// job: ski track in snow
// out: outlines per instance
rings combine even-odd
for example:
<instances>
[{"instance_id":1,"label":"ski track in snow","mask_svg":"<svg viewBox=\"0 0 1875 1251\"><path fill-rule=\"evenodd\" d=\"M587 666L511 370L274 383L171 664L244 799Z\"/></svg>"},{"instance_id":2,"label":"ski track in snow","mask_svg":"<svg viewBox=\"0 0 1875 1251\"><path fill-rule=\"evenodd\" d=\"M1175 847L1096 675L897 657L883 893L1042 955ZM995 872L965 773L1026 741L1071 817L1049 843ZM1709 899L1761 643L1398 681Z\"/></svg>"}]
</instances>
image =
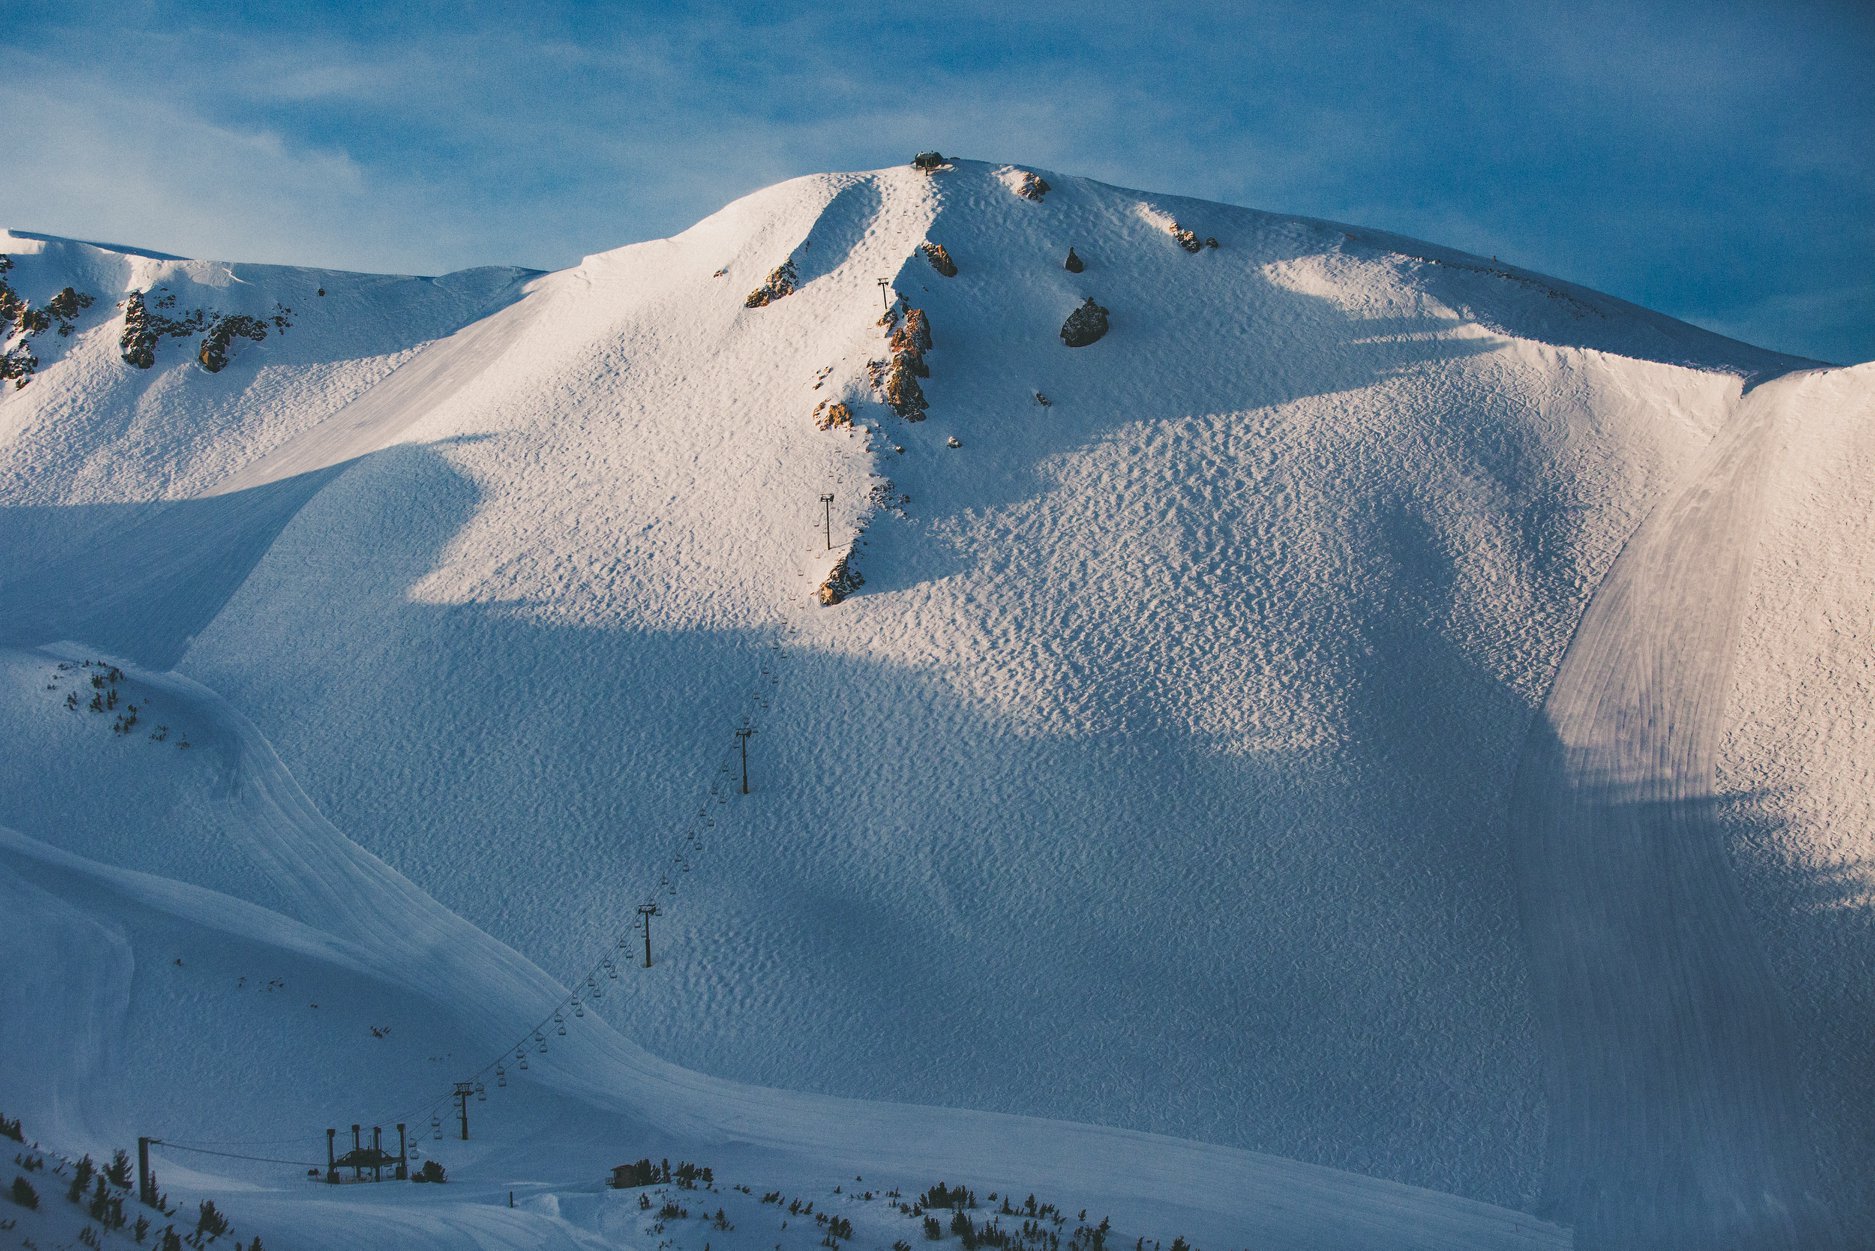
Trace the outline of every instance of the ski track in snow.
<instances>
[{"instance_id":1,"label":"ski track in snow","mask_svg":"<svg viewBox=\"0 0 1875 1251\"><path fill-rule=\"evenodd\" d=\"M1770 455L1802 376L1767 383L1749 394L1687 480L1631 537L1585 613L1532 731L1515 788L1511 826L1533 972L1552 1067L1550 1197L1582 1248L1817 1248L1838 1244L1815 1168L1815 1146L1783 1000L1742 908L1727 849L1715 773L1735 644Z\"/></svg>"}]
</instances>

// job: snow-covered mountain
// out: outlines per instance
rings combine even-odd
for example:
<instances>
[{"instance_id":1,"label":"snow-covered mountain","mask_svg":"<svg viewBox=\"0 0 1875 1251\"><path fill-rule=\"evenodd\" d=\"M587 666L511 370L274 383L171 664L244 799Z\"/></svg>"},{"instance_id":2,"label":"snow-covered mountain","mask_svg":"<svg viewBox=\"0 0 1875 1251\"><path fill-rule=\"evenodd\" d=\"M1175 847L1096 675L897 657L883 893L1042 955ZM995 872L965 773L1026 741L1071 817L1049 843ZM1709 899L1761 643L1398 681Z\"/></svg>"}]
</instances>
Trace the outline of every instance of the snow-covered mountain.
<instances>
[{"instance_id":1,"label":"snow-covered mountain","mask_svg":"<svg viewBox=\"0 0 1875 1251\"><path fill-rule=\"evenodd\" d=\"M340 1230L403 1245L639 1245L595 1187L607 1166L645 1154L711 1160L754 1185L953 1179L1110 1212L1127 1239L1184 1233L1203 1246L1852 1246L1871 1236L1873 899L1875 373L1783 358L1541 275L1390 235L961 160L792 181L740 200L676 238L626 247L552 275L491 268L430 280L193 261L39 236L3 234L11 374L0 408L1 926L20 973L0 991L0 1109L75 1152L144 1135L300 1160L333 1124L430 1120L474 1073L490 1087L471 1143L433 1143L467 1188L305 1188L278 1166L169 1153L170 1185L244 1184L269 1247ZM1062 325L1092 299L1106 333L1069 348ZM638 906L654 900L654 967L639 968ZM520 1181L533 1207L488 1206Z\"/></svg>"}]
</instances>

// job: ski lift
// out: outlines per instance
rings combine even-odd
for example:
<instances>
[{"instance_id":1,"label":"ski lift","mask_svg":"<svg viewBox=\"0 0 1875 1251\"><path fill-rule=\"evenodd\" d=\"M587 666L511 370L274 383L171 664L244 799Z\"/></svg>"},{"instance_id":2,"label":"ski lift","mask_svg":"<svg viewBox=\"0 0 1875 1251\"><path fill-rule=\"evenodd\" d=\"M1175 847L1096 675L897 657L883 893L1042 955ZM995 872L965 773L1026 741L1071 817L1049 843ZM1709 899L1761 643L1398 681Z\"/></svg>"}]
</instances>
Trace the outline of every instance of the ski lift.
<instances>
[{"instance_id":1,"label":"ski lift","mask_svg":"<svg viewBox=\"0 0 1875 1251\"><path fill-rule=\"evenodd\" d=\"M524 1071L528 1070L529 1066L527 1057L523 1055L520 1060L517 1067L521 1070Z\"/></svg>"},{"instance_id":2,"label":"ski lift","mask_svg":"<svg viewBox=\"0 0 1875 1251\"><path fill-rule=\"evenodd\" d=\"M433 1116L432 1121L432 1136L434 1140L440 1141L442 1137L441 1126L441 1122L439 1117Z\"/></svg>"},{"instance_id":3,"label":"ski lift","mask_svg":"<svg viewBox=\"0 0 1875 1251\"><path fill-rule=\"evenodd\" d=\"M584 1017L583 1004L580 999L576 996L573 1002L575 1017Z\"/></svg>"},{"instance_id":4,"label":"ski lift","mask_svg":"<svg viewBox=\"0 0 1875 1251\"><path fill-rule=\"evenodd\" d=\"M618 980L619 974L616 966L613 965L608 968L608 975L611 980Z\"/></svg>"},{"instance_id":5,"label":"ski lift","mask_svg":"<svg viewBox=\"0 0 1875 1251\"><path fill-rule=\"evenodd\" d=\"M564 1022L562 1021L557 1028L557 1032L559 1036L566 1036L567 1030Z\"/></svg>"},{"instance_id":6,"label":"ski lift","mask_svg":"<svg viewBox=\"0 0 1875 1251\"><path fill-rule=\"evenodd\" d=\"M504 1066L497 1065L497 1088L505 1088L507 1084L505 1070Z\"/></svg>"},{"instance_id":7,"label":"ski lift","mask_svg":"<svg viewBox=\"0 0 1875 1251\"><path fill-rule=\"evenodd\" d=\"M476 1098L478 1102L486 1102L486 1087L481 1081L477 1081L475 1087Z\"/></svg>"},{"instance_id":8,"label":"ski lift","mask_svg":"<svg viewBox=\"0 0 1875 1251\"><path fill-rule=\"evenodd\" d=\"M539 1042L537 1049L538 1053L544 1054L548 1051L548 1046L544 1037Z\"/></svg>"}]
</instances>

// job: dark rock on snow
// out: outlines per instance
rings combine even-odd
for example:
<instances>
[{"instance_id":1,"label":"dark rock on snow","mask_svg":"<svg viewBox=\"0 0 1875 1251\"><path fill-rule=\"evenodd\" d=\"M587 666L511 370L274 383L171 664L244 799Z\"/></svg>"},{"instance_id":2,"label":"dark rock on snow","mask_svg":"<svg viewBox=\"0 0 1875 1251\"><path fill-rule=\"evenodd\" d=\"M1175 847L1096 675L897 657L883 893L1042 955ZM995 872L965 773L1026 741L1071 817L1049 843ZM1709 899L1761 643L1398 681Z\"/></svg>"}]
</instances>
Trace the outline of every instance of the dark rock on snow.
<instances>
[{"instance_id":1,"label":"dark rock on snow","mask_svg":"<svg viewBox=\"0 0 1875 1251\"><path fill-rule=\"evenodd\" d=\"M1090 296L1083 304L1069 315L1060 331L1061 338L1065 345L1072 348L1090 345L1105 335L1109 328L1109 310L1097 304Z\"/></svg>"}]
</instances>

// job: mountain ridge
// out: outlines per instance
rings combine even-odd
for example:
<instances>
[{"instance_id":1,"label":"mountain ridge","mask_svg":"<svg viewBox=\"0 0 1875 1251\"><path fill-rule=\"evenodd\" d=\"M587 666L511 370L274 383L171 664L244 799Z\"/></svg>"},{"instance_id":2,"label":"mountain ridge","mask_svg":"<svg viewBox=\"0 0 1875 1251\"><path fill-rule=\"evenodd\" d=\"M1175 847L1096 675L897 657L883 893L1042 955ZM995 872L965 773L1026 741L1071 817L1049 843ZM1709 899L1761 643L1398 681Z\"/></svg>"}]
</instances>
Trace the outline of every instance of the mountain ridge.
<instances>
[{"instance_id":1,"label":"mountain ridge","mask_svg":"<svg viewBox=\"0 0 1875 1251\"><path fill-rule=\"evenodd\" d=\"M674 954L638 988L628 1033L651 1052L736 1082L1093 1121L1211 1141L1520 1207L1580 1203L1545 1143L1546 1084L1512 853L1511 780L1572 634L1628 539L1769 380L1835 378L1843 412L1868 403L1866 385L1550 280L1388 236L1008 167L959 161L952 169L809 176L743 198L678 236L601 253L551 275L492 270L463 285L294 271L243 298L292 304L296 321L208 374L167 343L148 372L120 360L103 308L0 405L0 641L19 648L73 639L204 684L252 720L328 820L479 930L543 968L571 969L621 921L621 898L683 882L664 928ZM915 307L929 322L923 420L905 421L874 382L893 355L885 323ZM756 793L732 810L713 770L738 716L756 717ZM92 830L99 818L26 793L14 778L0 820L30 830ZM1082 349L1060 343L1060 321L1088 295L1113 311L1109 333ZM841 556L866 582L828 610L813 592ZM790 260L793 290L761 308L744 297ZM1814 1080L1844 1081L1831 1041L1804 1064ZM846 403L852 425L816 430L815 404ZM943 244L958 274L935 269L921 244ZM1051 184L1039 202L1017 192L1026 171Z\"/></svg>"}]
</instances>

